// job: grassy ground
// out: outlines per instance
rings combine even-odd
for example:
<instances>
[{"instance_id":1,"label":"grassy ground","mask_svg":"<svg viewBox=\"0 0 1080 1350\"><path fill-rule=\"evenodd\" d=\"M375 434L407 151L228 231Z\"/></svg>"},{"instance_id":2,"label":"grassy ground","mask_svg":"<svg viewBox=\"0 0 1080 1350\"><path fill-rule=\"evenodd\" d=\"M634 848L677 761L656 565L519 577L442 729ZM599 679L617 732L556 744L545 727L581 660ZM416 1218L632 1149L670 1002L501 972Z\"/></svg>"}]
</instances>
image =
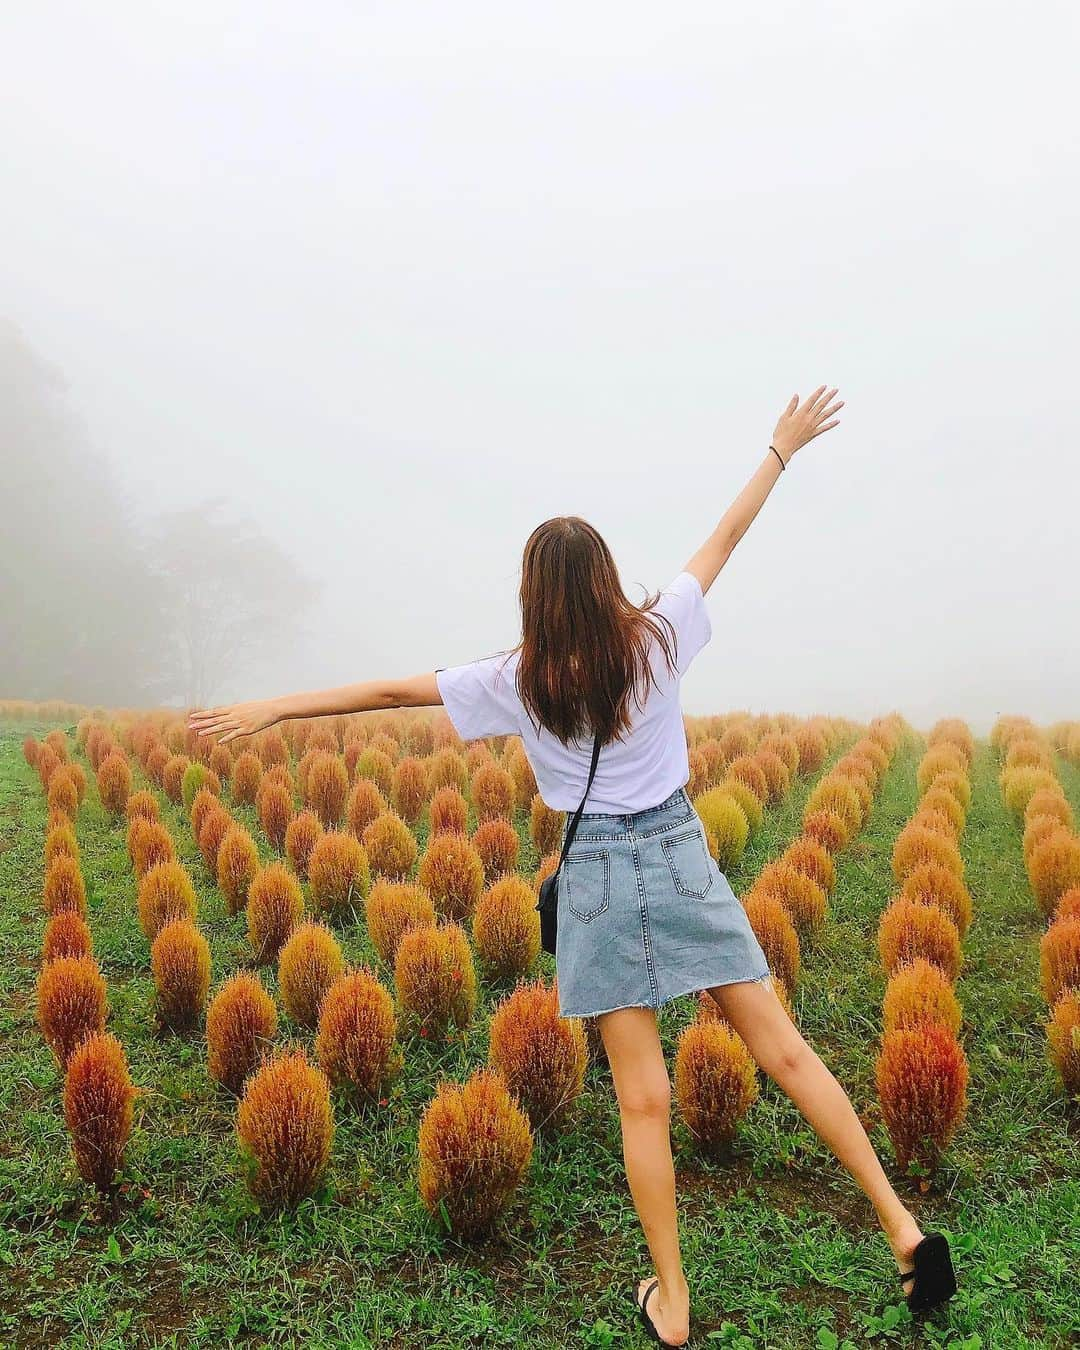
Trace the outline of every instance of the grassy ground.
<instances>
[{"instance_id":1,"label":"grassy ground","mask_svg":"<svg viewBox=\"0 0 1080 1350\"><path fill-rule=\"evenodd\" d=\"M0 1238L0 1345L274 1344L417 1347L645 1345L630 1297L649 1260L624 1179L617 1115L607 1067L591 1063L574 1128L536 1147L526 1186L490 1241L469 1247L446 1237L425 1213L415 1185L417 1124L440 1075L462 1079L487 1058L487 1012L506 991L485 985L474 1027L445 1044L412 1043L388 1107L365 1121L340 1108L329 1183L294 1215L268 1221L253 1211L238 1166L231 1105L206 1078L202 1041L155 1037L146 945L137 923L124 833L104 817L92 786L77 821L95 946L108 980L112 1019L141 1090L118 1214L101 1216L74 1172L60 1109L61 1079L34 1025L34 987L44 921L40 901L44 800L19 748L27 726L0 726ZM1019 831L1000 803L993 751L981 744L973 773L974 800L961 846L976 907L958 987L971 1070L969 1117L933 1183L894 1176L923 1221L952 1235L962 1290L946 1311L917 1330L899 1300L894 1265L867 1203L769 1082L723 1163L700 1161L678 1116L673 1123L685 1265L692 1292L692 1343L755 1347L904 1346L1060 1347L1076 1343L1080 1328L1075 1292L1080 1203L1077 1119L1046 1059L1036 952L1041 925L1023 870ZM876 1109L873 1070L883 988L875 944L877 920L889 897L891 842L916 805L916 746L894 758L865 831L842 855L828 926L816 947L806 949L795 1011L806 1034L850 1091L891 1171L897 1174ZM203 868L181 810L163 812L201 891L200 923L211 939L215 983L244 957L243 919L229 919ZM802 785L764 826L732 880L738 892L796 830L807 785ZM661 1029L669 1051L694 1007L684 998L661 1011ZM344 943L352 960L374 959L357 927ZM1066 782L1075 803L1080 774Z\"/></svg>"}]
</instances>

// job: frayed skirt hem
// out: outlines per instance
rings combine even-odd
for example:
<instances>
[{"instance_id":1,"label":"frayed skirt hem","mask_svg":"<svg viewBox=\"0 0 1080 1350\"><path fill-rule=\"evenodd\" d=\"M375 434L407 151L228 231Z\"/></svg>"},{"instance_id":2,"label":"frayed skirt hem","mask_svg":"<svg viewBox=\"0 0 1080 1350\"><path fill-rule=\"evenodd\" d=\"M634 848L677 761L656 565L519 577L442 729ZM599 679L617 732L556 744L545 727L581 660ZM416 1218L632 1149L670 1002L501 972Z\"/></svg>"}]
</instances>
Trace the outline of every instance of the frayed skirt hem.
<instances>
[{"instance_id":1,"label":"frayed skirt hem","mask_svg":"<svg viewBox=\"0 0 1080 1350\"><path fill-rule=\"evenodd\" d=\"M656 1010L674 999L715 987L737 983L768 983L771 979L771 973L767 968L765 973L755 976L744 976L718 980L713 980L706 984L696 982L688 988L677 991L656 1002L638 1002L616 1005L606 1008L583 1012L573 1011L567 1012L560 1009L559 1016L564 1019L581 1018L593 1018L606 1013L632 1007L646 1007Z\"/></svg>"}]
</instances>

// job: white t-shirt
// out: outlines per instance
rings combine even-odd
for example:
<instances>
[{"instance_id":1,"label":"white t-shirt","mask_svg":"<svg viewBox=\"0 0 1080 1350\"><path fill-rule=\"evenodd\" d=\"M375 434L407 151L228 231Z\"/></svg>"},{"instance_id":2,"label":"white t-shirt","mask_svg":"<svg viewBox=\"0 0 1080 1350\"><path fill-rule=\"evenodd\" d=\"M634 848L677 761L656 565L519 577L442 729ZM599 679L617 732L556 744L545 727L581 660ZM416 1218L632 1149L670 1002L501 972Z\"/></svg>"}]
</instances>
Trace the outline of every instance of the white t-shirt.
<instances>
[{"instance_id":1,"label":"white t-shirt","mask_svg":"<svg viewBox=\"0 0 1080 1350\"><path fill-rule=\"evenodd\" d=\"M595 777L584 811L630 814L657 805L689 780L687 745L680 701L680 682L692 659L711 638L712 628L698 579L684 570L662 592L654 611L669 618L677 636L676 673L672 676L656 639L650 639L649 659L657 682L649 687L641 710L633 693L630 699L631 728L623 740L601 745ZM436 670L436 680L449 719L463 741L504 734L520 735L543 801L554 810L575 811L586 786L593 740L565 745L543 727L538 732L516 689L518 652L502 652L468 664Z\"/></svg>"}]
</instances>

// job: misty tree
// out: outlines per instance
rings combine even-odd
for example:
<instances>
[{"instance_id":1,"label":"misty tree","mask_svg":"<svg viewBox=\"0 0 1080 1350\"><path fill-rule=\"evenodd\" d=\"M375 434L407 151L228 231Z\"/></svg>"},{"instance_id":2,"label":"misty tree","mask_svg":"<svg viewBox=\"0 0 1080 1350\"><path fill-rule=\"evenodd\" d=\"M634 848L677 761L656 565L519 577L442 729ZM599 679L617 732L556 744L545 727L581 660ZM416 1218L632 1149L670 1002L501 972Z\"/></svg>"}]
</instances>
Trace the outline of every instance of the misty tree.
<instances>
[{"instance_id":1,"label":"misty tree","mask_svg":"<svg viewBox=\"0 0 1080 1350\"><path fill-rule=\"evenodd\" d=\"M158 520L151 544L154 572L161 584L172 637L173 668L167 684L188 704L201 706L213 701L226 682L234 688L234 681L294 640L301 628L301 617L318 590L273 540L262 535L251 521L231 518L225 502L215 501L171 512Z\"/></svg>"},{"instance_id":2,"label":"misty tree","mask_svg":"<svg viewBox=\"0 0 1080 1350\"><path fill-rule=\"evenodd\" d=\"M138 534L105 459L68 408L66 386L61 373L40 359L13 325L0 322L0 454L3 464L4 509L0 514L0 696L45 699L56 697L91 704L138 704L150 698L162 671L167 642L157 585L148 574Z\"/></svg>"},{"instance_id":3,"label":"misty tree","mask_svg":"<svg viewBox=\"0 0 1080 1350\"><path fill-rule=\"evenodd\" d=\"M299 614L314 590L274 542L261 536L253 524L231 521L220 502L176 511L140 531L104 457L69 410L64 377L35 353L14 326L0 322L0 446L4 509L0 511L0 698L57 699L102 706L145 706L181 699L200 704L211 697L224 679L241 674L262 656L295 639Z\"/></svg>"}]
</instances>

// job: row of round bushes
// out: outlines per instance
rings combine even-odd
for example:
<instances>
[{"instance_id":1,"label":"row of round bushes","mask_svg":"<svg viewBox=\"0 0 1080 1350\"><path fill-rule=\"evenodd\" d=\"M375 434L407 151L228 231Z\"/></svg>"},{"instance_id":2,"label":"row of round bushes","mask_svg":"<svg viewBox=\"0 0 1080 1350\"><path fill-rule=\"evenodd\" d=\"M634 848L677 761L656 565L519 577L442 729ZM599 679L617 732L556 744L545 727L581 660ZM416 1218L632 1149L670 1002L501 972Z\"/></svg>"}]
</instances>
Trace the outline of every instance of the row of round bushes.
<instances>
[{"instance_id":1,"label":"row of round bushes","mask_svg":"<svg viewBox=\"0 0 1080 1350\"><path fill-rule=\"evenodd\" d=\"M1080 1093L1080 838L1075 827L1074 814L1055 771L1051 741L1027 718L1003 717L995 725L991 736L1004 762L998 779L1003 799L1011 814L1024 824L1023 851L1026 871L1035 901L1047 926L1040 940L1041 988L1051 1014L1046 1029L1050 1056L1068 1093Z\"/></svg>"},{"instance_id":2,"label":"row of round bushes","mask_svg":"<svg viewBox=\"0 0 1080 1350\"><path fill-rule=\"evenodd\" d=\"M23 744L26 761L37 770L47 797L49 812L44 850L43 902L47 917L37 989L37 1025L64 1073L63 1110L77 1169L83 1178L104 1194L111 1185L131 1131L135 1093L122 1044L104 1029L108 1011L106 981L93 955L92 936L87 921L86 889L75 828L76 813L85 795L86 778L80 766L69 758L65 734L57 728L40 743L29 739Z\"/></svg>"},{"instance_id":3,"label":"row of round bushes","mask_svg":"<svg viewBox=\"0 0 1080 1350\"><path fill-rule=\"evenodd\" d=\"M892 871L900 890L883 912L878 929L878 946L887 981L883 1003L883 1031L876 1066L876 1080L882 1113L899 1166L906 1168L912 1160L931 1171L965 1116L969 1064L958 1038L962 1015L953 987L961 965L961 944L972 919L972 901L964 881L964 863L958 848L971 798L970 771L976 749L969 727L960 719L943 719L932 730L916 772L920 802L893 844Z\"/></svg>"},{"instance_id":4,"label":"row of round bushes","mask_svg":"<svg viewBox=\"0 0 1080 1350\"><path fill-rule=\"evenodd\" d=\"M767 863L743 898L749 920L765 952L776 984L789 999L793 996L801 968L801 939L811 937L827 917L828 895L836 882L835 858L863 828L883 776L894 754L905 727L896 714L870 722L864 734L811 790L804 807L801 832L777 858Z\"/></svg>"},{"instance_id":5,"label":"row of round bushes","mask_svg":"<svg viewBox=\"0 0 1080 1350\"><path fill-rule=\"evenodd\" d=\"M722 871L728 871L740 861L750 835L760 827L766 808L781 803L795 785L797 776L808 776L818 770L840 734L837 726L826 719L813 719L784 730L769 730L756 741L745 723L737 720L717 736L699 738L690 753L691 777L687 788L703 826L710 850Z\"/></svg>"}]
</instances>

